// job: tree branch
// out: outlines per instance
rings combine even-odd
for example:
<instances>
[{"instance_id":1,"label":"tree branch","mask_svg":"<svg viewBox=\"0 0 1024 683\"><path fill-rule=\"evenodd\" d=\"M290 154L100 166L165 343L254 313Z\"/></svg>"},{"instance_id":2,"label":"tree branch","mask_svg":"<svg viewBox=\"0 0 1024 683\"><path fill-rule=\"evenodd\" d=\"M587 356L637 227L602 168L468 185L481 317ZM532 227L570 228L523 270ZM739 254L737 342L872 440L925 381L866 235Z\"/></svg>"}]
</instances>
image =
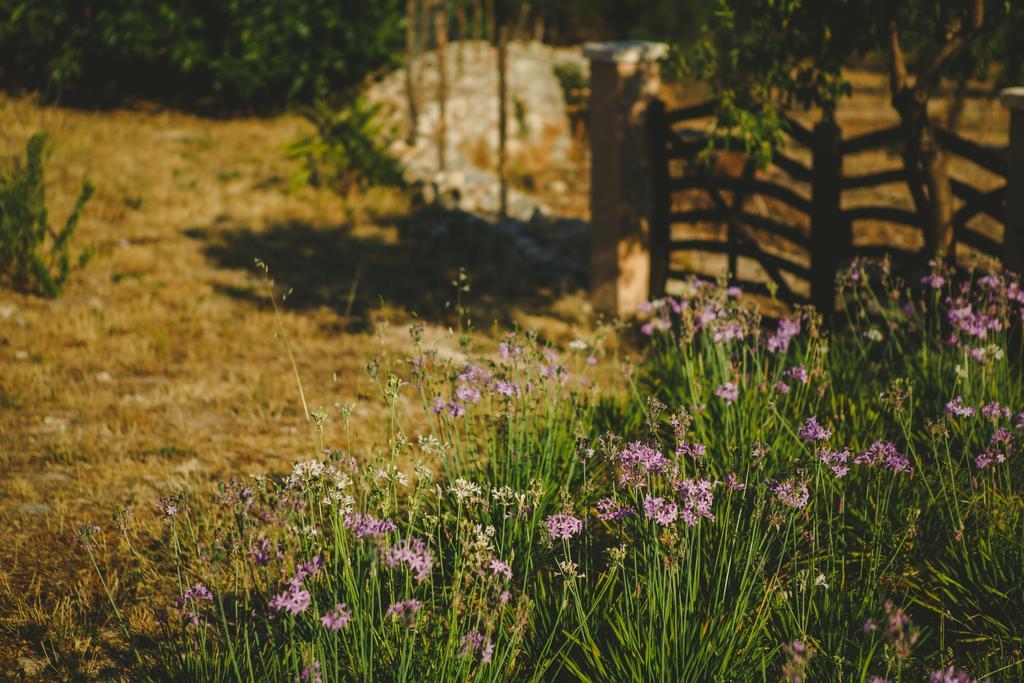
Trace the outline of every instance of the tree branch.
<instances>
[{"instance_id":1,"label":"tree branch","mask_svg":"<svg viewBox=\"0 0 1024 683\"><path fill-rule=\"evenodd\" d=\"M915 90L922 92L926 97L937 82L947 64L967 49L984 24L984 0L966 0L970 3L965 9L963 16L952 23L947 34L951 36L920 74L915 83Z\"/></svg>"},{"instance_id":2,"label":"tree branch","mask_svg":"<svg viewBox=\"0 0 1024 683\"><path fill-rule=\"evenodd\" d=\"M900 42L899 34L895 21L890 21L888 26L889 40L889 51L890 87L892 96L895 97L906 87L907 77L906 63Z\"/></svg>"}]
</instances>

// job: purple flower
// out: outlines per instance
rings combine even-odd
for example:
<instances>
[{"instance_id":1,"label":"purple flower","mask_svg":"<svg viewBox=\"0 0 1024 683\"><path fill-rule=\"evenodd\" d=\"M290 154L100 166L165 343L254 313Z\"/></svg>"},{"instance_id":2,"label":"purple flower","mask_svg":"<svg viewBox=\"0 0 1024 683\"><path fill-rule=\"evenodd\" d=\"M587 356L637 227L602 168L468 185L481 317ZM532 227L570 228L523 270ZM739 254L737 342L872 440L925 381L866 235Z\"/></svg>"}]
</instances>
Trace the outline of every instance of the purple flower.
<instances>
[{"instance_id":1,"label":"purple flower","mask_svg":"<svg viewBox=\"0 0 1024 683\"><path fill-rule=\"evenodd\" d=\"M322 616L320 620L324 627L329 631L336 632L346 627L351 619L352 615L351 611L347 609L346 603L337 603L334 608Z\"/></svg>"},{"instance_id":2,"label":"purple flower","mask_svg":"<svg viewBox=\"0 0 1024 683\"><path fill-rule=\"evenodd\" d=\"M773 353L785 353L788 349L792 338L800 333L801 329L800 318L783 318L779 320L777 330L767 341L768 350Z\"/></svg>"},{"instance_id":3,"label":"purple flower","mask_svg":"<svg viewBox=\"0 0 1024 683\"><path fill-rule=\"evenodd\" d=\"M299 681L302 683L322 683L321 670L321 665L315 658L311 663L305 667L300 674Z\"/></svg>"},{"instance_id":4,"label":"purple flower","mask_svg":"<svg viewBox=\"0 0 1024 683\"><path fill-rule=\"evenodd\" d=\"M728 473L726 479L726 484L730 491L741 491L746 490L747 486L746 484L739 481L737 477L732 473Z\"/></svg>"},{"instance_id":5,"label":"purple flower","mask_svg":"<svg viewBox=\"0 0 1024 683\"><path fill-rule=\"evenodd\" d=\"M806 370L803 366L795 366L783 372L784 374L804 384L808 384L808 374Z\"/></svg>"},{"instance_id":6,"label":"purple flower","mask_svg":"<svg viewBox=\"0 0 1024 683\"><path fill-rule=\"evenodd\" d=\"M507 380L495 380L494 387L495 392L502 396L509 398L513 398L520 395L520 390L518 385L516 382Z\"/></svg>"},{"instance_id":7,"label":"purple flower","mask_svg":"<svg viewBox=\"0 0 1024 683\"><path fill-rule=\"evenodd\" d=\"M385 616L403 619L408 626L415 622L415 614L422 608L422 604L419 600L413 599L396 602L389 605Z\"/></svg>"},{"instance_id":8,"label":"purple flower","mask_svg":"<svg viewBox=\"0 0 1024 683\"><path fill-rule=\"evenodd\" d=\"M458 379L462 382L474 384L485 384L490 382L492 378L492 374L485 370L474 364L471 363L466 365L462 372L458 375Z\"/></svg>"},{"instance_id":9,"label":"purple flower","mask_svg":"<svg viewBox=\"0 0 1024 683\"><path fill-rule=\"evenodd\" d=\"M620 505L617 501L611 498L604 498L596 502L597 516L601 521L617 521L633 514L633 510L628 507Z\"/></svg>"},{"instance_id":10,"label":"purple flower","mask_svg":"<svg viewBox=\"0 0 1024 683\"><path fill-rule=\"evenodd\" d=\"M316 576L320 571L324 565L322 558L318 555L313 557L309 562L296 564L296 573L292 581L297 583L301 583L307 578Z\"/></svg>"},{"instance_id":11,"label":"purple flower","mask_svg":"<svg viewBox=\"0 0 1024 683\"><path fill-rule=\"evenodd\" d=\"M668 465L668 460L662 453L640 442L632 442L617 455L619 470L619 482L623 485L641 485L649 474L661 474Z\"/></svg>"},{"instance_id":12,"label":"purple flower","mask_svg":"<svg viewBox=\"0 0 1024 683\"><path fill-rule=\"evenodd\" d=\"M798 431L798 435L802 440L806 442L823 441L829 439L832 435L830 430L822 426L817 422L816 417L812 416L805 423Z\"/></svg>"},{"instance_id":13,"label":"purple flower","mask_svg":"<svg viewBox=\"0 0 1024 683\"><path fill-rule=\"evenodd\" d=\"M1008 419L1011 415L1011 412L1009 408L1001 406L998 402L992 402L982 407L981 412L983 416L994 421L1004 418Z\"/></svg>"},{"instance_id":14,"label":"purple flower","mask_svg":"<svg viewBox=\"0 0 1024 683\"><path fill-rule=\"evenodd\" d=\"M185 590L182 596L177 601L178 608L181 609L189 600L196 601L213 602L214 598L213 594L206 586L201 583L197 583Z\"/></svg>"},{"instance_id":15,"label":"purple flower","mask_svg":"<svg viewBox=\"0 0 1024 683\"><path fill-rule=\"evenodd\" d=\"M454 394L454 398L458 401L464 404L474 404L478 403L481 397L480 391L475 387L463 383L458 386Z\"/></svg>"},{"instance_id":16,"label":"purple flower","mask_svg":"<svg viewBox=\"0 0 1024 683\"><path fill-rule=\"evenodd\" d=\"M1006 454L991 449L983 452L975 458L975 464L977 468L984 469L995 463L1002 464L1006 459Z\"/></svg>"},{"instance_id":17,"label":"purple flower","mask_svg":"<svg viewBox=\"0 0 1024 683\"><path fill-rule=\"evenodd\" d=\"M175 518L179 512L185 511L188 507L188 495L186 491L182 491L169 496L161 497L156 504L157 511L166 518L171 519Z\"/></svg>"},{"instance_id":18,"label":"purple flower","mask_svg":"<svg viewBox=\"0 0 1024 683\"><path fill-rule=\"evenodd\" d=\"M998 427L991 438L991 443L1009 443L1012 439L1012 435L1009 431L1002 427Z\"/></svg>"},{"instance_id":19,"label":"purple flower","mask_svg":"<svg viewBox=\"0 0 1024 683\"><path fill-rule=\"evenodd\" d=\"M439 396L436 396L433 401L432 408L432 412L435 414L439 414L443 412L447 403Z\"/></svg>"},{"instance_id":20,"label":"purple flower","mask_svg":"<svg viewBox=\"0 0 1024 683\"><path fill-rule=\"evenodd\" d=\"M294 584L290 584L288 590L274 596L270 601L268 605L272 612L278 612L285 611L294 616L304 612L311 605L311 596L309 592Z\"/></svg>"},{"instance_id":21,"label":"purple flower","mask_svg":"<svg viewBox=\"0 0 1024 683\"><path fill-rule=\"evenodd\" d=\"M963 405L963 396L958 396L946 403L944 411L946 415L951 415L959 417L965 417L973 415L975 412L975 408Z\"/></svg>"},{"instance_id":22,"label":"purple flower","mask_svg":"<svg viewBox=\"0 0 1024 683\"><path fill-rule=\"evenodd\" d=\"M344 523L345 527L351 529L358 540L367 536L374 537L378 537L397 529L397 526L389 520L376 518L371 515L356 512L345 518Z\"/></svg>"},{"instance_id":23,"label":"purple flower","mask_svg":"<svg viewBox=\"0 0 1024 683\"><path fill-rule=\"evenodd\" d=\"M774 388L778 393L783 394L788 394L791 390L789 385L782 381L779 381L774 384Z\"/></svg>"},{"instance_id":24,"label":"purple flower","mask_svg":"<svg viewBox=\"0 0 1024 683\"><path fill-rule=\"evenodd\" d=\"M404 540L382 552L382 556L385 562L389 567L394 568L402 564L406 565L420 583L430 575L433 564L432 553L422 540L417 538Z\"/></svg>"},{"instance_id":25,"label":"purple flower","mask_svg":"<svg viewBox=\"0 0 1024 683\"><path fill-rule=\"evenodd\" d=\"M683 509L681 515L683 522L690 526L696 526L702 517L714 522L715 516L711 509L713 504L713 490L716 483L706 479L689 479L679 482L680 495L683 501Z\"/></svg>"},{"instance_id":26,"label":"purple flower","mask_svg":"<svg viewBox=\"0 0 1024 683\"><path fill-rule=\"evenodd\" d=\"M466 410L465 407L460 404L453 402L449 402L446 407L448 414L452 417L459 417L465 414Z\"/></svg>"},{"instance_id":27,"label":"purple flower","mask_svg":"<svg viewBox=\"0 0 1024 683\"><path fill-rule=\"evenodd\" d=\"M714 342L720 344L743 338L745 334L745 329L742 323L736 320L729 320L715 326L712 336Z\"/></svg>"},{"instance_id":28,"label":"purple flower","mask_svg":"<svg viewBox=\"0 0 1024 683\"><path fill-rule=\"evenodd\" d=\"M984 338L990 330L997 331L1002 329L1002 324L997 317L975 312L970 303L959 305L963 301L958 301L958 307L950 309L947 315L948 322L961 332L977 338Z\"/></svg>"},{"instance_id":29,"label":"purple flower","mask_svg":"<svg viewBox=\"0 0 1024 683\"><path fill-rule=\"evenodd\" d=\"M715 395L725 401L727 405L735 402L738 398L738 388L736 384L732 382L728 382L718 386L715 390Z\"/></svg>"},{"instance_id":30,"label":"purple flower","mask_svg":"<svg viewBox=\"0 0 1024 683\"><path fill-rule=\"evenodd\" d=\"M722 313L714 304L706 304L696 316L695 321L698 328L705 328L713 321L719 318Z\"/></svg>"},{"instance_id":31,"label":"purple flower","mask_svg":"<svg viewBox=\"0 0 1024 683\"><path fill-rule=\"evenodd\" d=\"M796 479L792 479L781 482L768 482L770 490L774 492L778 500L787 505L796 509L802 509L809 502L809 492L806 483Z\"/></svg>"},{"instance_id":32,"label":"purple flower","mask_svg":"<svg viewBox=\"0 0 1024 683\"><path fill-rule=\"evenodd\" d=\"M577 535L582 531L584 521L569 514L555 514L547 517L546 524L548 532L552 538L557 539L567 540Z\"/></svg>"},{"instance_id":33,"label":"purple flower","mask_svg":"<svg viewBox=\"0 0 1024 683\"><path fill-rule=\"evenodd\" d=\"M936 274L930 274L922 277L920 281L923 284L934 289L940 289L946 284L946 280L943 276Z\"/></svg>"},{"instance_id":34,"label":"purple flower","mask_svg":"<svg viewBox=\"0 0 1024 683\"><path fill-rule=\"evenodd\" d=\"M280 552L275 545L270 542L267 538L261 536L248 551L248 556L258 566L264 566L268 564L273 553L280 557Z\"/></svg>"},{"instance_id":35,"label":"purple flower","mask_svg":"<svg viewBox=\"0 0 1024 683\"><path fill-rule=\"evenodd\" d=\"M644 510L647 518L652 520L662 526L667 526L675 521L678 515L678 505L659 497L647 497L644 503Z\"/></svg>"},{"instance_id":36,"label":"purple flower","mask_svg":"<svg viewBox=\"0 0 1024 683\"><path fill-rule=\"evenodd\" d=\"M821 460L828 466L837 478L841 478L847 474L849 470L849 461L851 457L851 453L847 448L841 451L825 450L821 451L820 456Z\"/></svg>"},{"instance_id":37,"label":"purple flower","mask_svg":"<svg viewBox=\"0 0 1024 683\"><path fill-rule=\"evenodd\" d=\"M856 456L854 462L858 464L865 464L869 466L876 466L881 465L894 472L913 473L913 469L907 456L899 452L892 442L875 441L866 451Z\"/></svg>"},{"instance_id":38,"label":"purple flower","mask_svg":"<svg viewBox=\"0 0 1024 683\"><path fill-rule=\"evenodd\" d=\"M706 446L698 443L682 442L676 447L676 455L685 455L695 460L702 458L706 453Z\"/></svg>"},{"instance_id":39,"label":"purple flower","mask_svg":"<svg viewBox=\"0 0 1024 683\"><path fill-rule=\"evenodd\" d=\"M508 580L512 580L512 570L510 564L496 558L492 558L489 563L490 569L493 576L503 576Z\"/></svg>"},{"instance_id":40,"label":"purple flower","mask_svg":"<svg viewBox=\"0 0 1024 683\"><path fill-rule=\"evenodd\" d=\"M464 635L460 642L461 647L460 656L465 657L472 657L479 651L481 654L481 661L485 663L490 662L493 655L493 645L489 637L485 638L483 634L478 631L474 631Z\"/></svg>"},{"instance_id":41,"label":"purple flower","mask_svg":"<svg viewBox=\"0 0 1024 683\"><path fill-rule=\"evenodd\" d=\"M965 672L957 671L951 666L950 668L934 671L930 676L929 683L978 683L978 681Z\"/></svg>"}]
</instances>

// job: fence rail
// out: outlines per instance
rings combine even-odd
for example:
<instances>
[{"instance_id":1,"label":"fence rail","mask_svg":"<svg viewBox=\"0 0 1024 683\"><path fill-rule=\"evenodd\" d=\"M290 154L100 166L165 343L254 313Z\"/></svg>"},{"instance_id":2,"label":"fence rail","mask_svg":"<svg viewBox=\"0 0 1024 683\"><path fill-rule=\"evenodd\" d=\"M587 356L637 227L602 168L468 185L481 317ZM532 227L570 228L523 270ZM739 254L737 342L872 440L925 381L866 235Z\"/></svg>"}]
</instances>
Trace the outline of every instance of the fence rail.
<instances>
[{"instance_id":1,"label":"fence rail","mask_svg":"<svg viewBox=\"0 0 1024 683\"><path fill-rule=\"evenodd\" d=\"M749 286L758 282L738 280L737 265L740 257L756 260L783 300L804 301L784 274L809 283L810 301L824 311L832 310L835 269L847 258L891 253L912 263L922 254L889 245L852 245L853 223L870 220L922 230L925 222L915 210L877 203L843 208L843 193L912 182L913 176L903 167L878 169L853 175L843 174L844 156L900 147L903 133L898 125L846 138L834 123L824 121L811 128L787 117L782 128L786 140L811 152L810 166L791 154L789 148L773 150L770 167L761 173L750 158L744 158L741 172L726 173L701 166L696 157L714 141L716 147L742 148L738 139L718 138L712 141L707 131L686 125L713 116L714 108L710 101L670 111L657 98L649 104L646 119L654 201L650 217L651 295L663 294L667 280L685 274L671 268L671 254L682 251L727 255L731 281ZM956 178L951 178L951 192L962 204L955 209L952 222L955 240L991 256L1002 257L1003 244L971 228L969 223L980 215L1006 224L1007 184L985 191ZM947 155L960 157L1005 180L1010 169L1007 150L982 145L936 126L935 138ZM704 225L700 236L672 239L673 225ZM673 199L682 195L702 201L703 205L674 208ZM784 250L766 249L767 243L782 240L792 245ZM768 212L749 210L748 204L757 197ZM709 224L723 237L707 237ZM767 289L762 281L757 290ZM673 171L682 166L682 175Z\"/></svg>"}]
</instances>

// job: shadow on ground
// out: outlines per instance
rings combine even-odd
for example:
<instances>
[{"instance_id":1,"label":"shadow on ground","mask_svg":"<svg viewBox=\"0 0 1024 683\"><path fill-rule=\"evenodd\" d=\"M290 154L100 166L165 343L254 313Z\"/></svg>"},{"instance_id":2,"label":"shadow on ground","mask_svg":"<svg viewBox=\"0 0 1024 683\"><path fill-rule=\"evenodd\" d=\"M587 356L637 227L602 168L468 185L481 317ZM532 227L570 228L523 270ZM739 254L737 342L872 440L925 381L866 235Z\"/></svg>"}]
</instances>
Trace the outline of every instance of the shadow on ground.
<instances>
[{"instance_id":1,"label":"shadow on ground","mask_svg":"<svg viewBox=\"0 0 1024 683\"><path fill-rule=\"evenodd\" d=\"M279 287L292 290L287 299L288 309L297 310L327 307L346 317L349 328L365 327L369 312L383 305L398 307L429 321L447 324L455 323L456 281L464 267L471 289L461 297L476 321L509 324L513 310L542 315L561 296L586 288L588 244L587 225L577 220L539 218L529 221L489 220L461 211L429 207L395 221L383 216L375 226L345 224L327 229L302 222L275 223L262 228L219 224L187 230L187 236L204 242L203 252L217 267L254 271L255 258L265 261ZM262 288L222 286L217 287L223 294L264 304L266 299Z\"/></svg>"}]
</instances>

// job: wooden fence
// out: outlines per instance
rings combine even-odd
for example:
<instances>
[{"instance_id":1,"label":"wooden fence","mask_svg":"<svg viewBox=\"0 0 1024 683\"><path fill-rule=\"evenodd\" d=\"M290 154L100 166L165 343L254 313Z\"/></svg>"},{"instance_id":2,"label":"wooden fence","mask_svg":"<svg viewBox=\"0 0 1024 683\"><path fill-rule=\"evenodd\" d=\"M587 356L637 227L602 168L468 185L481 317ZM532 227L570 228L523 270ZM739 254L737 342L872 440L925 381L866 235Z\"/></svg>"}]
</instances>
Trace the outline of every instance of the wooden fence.
<instances>
[{"instance_id":1,"label":"wooden fence","mask_svg":"<svg viewBox=\"0 0 1024 683\"><path fill-rule=\"evenodd\" d=\"M834 307L834 280L837 269L848 258L888 253L904 263L921 263L921 254L891 245L854 246L853 226L856 221L878 221L921 230L922 222L915 211L883 202L844 208L844 193L909 181L902 164L857 175L843 174L844 159L857 154L900 147L902 133L898 125L844 139L838 125L823 121L810 129L792 119L785 119L785 145L773 150L770 169L759 169L752 158L734 155L732 170L710 170L696 158L710 143L706 127L695 127L693 123L714 114L709 102L670 111L656 98L647 107L648 160L653 190L649 235L651 296L663 295L667 280L688 274L671 267L673 253L685 252L726 255L732 281L750 291L768 291L764 282L738 279L740 257L757 262L782 299L794 302L809 301L826 313ZM951 177L952 193L960 202L953 216L955 240L992 257L1002 257L1002 244L972 228L971 221L982 215L1005 223L1008 165L1006 149L985 147L939 127L935 136L948 156L962 157L1001 180L996 188L983 190ZM810 297L795 291L793 281L809 283ZM673 226L686 226L683 239L673 239ZM760 200L761 212L750 207L754 199Z\"/></svg>"}]
</instances>

